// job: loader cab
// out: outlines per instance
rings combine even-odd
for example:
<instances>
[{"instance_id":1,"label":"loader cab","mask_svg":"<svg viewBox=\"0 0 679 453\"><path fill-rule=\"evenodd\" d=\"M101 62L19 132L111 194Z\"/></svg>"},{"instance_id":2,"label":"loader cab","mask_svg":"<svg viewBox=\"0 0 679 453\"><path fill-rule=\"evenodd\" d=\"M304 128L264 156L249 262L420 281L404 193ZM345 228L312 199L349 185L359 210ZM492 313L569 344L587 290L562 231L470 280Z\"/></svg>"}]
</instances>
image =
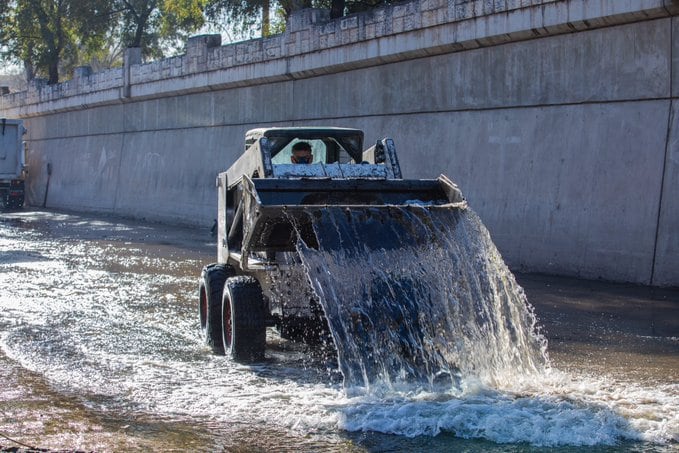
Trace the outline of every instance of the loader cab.
<instances>
[{"instance_id":1,"label":"loader cab","mask_svg":"<svg viewBox=\"0 0 679 453\"><path fill-rule=\"evenodd\" d=\"M278 260L276 253L294 252L298 233L308 245L313 246L313 232L309 218L309 206L326 205L376 206L399 205L416 199L425 203L452 198L439 189L449 185L440 183L426 183L424 189L417 184L403 181L393 141L389 138L380 139L371 147L363 151L363 132L356 129L334 128L270 128L249 130L245 142L247 149L227 170L218 175L218 239L219 263L225 263L230 260L244 270L256 268L256 264L249 263L250 258L265 264ZM311 145L314 161L306 164L292 163L290 158L293 146L300 141L306 141Z\"/></svg>"},{"instance_id":2,"label":"loader cab","mask_svg":"<svg viewBox=\"0 0 679 453\"><path fill-rule=\"evenodd\" d=\"M363 132L357 129L330 127L255 128L247 132L245 142L246 152L229 170L229 181L237 182L244 173L253 178L269 178L288 179L292 178L369 179L401 179L401 172L391 139L384 138L367 150L363 151ZM313 157L311 164L298 164L291 161L292 147L301 140L311 144Z\"/></svg>"},{"instance_id":3,"label":"loader cab","mask_svg":"<svg viewBox=\"0 0 679 453\"><path fill-rule=\"evenodd\" d=\"M271 128L250 130L246 134L245 144L246 150L261 138L266 138L269 145L268 150L272 165L282 165L291 163L290 158L294 144L301 141L306 141L311 145L314 158L313 163L329 164L338 163L342 164L353 163L360 163L362 158L363 132L357 129L326 127L309 127L299 128L291 127L289 128Z\"/></svg>"},{"instance_id":4,"label":"loader cab","mask_svg":"<svg viewBox=\"0 0 679 453\"><path fill-rule=\"evenodd\" d=\"M350 152L346 150L344 146L334 138L330 137L326 137L315 139L302 139L295 137L272 157L272 165L290 164L291 160L292 150L295 144L303 141L310 144L312 151L313 159L311 163L316 163L327 164L338 163L345 164L354 162L354 158Z\"/></svg>"}]
</instances>

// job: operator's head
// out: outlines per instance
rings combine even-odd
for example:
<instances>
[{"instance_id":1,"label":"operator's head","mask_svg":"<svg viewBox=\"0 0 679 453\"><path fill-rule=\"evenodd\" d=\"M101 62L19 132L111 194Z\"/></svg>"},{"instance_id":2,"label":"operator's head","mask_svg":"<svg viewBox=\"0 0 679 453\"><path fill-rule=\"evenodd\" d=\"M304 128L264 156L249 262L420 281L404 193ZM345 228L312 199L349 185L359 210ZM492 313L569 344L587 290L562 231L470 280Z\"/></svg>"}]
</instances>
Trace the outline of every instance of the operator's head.
<instances>
[{"instance_id":1,"label":"operator's head","mask_svg":"<svg viewBox=\"0 0 679 453\"><path fill-rule=\"evenodd\" d=\"M310 164L313 160L312 150L310 144L307 142L301 141L294 144L292 148L291 162L298 164Z\"/></svg>"}]
</instances>

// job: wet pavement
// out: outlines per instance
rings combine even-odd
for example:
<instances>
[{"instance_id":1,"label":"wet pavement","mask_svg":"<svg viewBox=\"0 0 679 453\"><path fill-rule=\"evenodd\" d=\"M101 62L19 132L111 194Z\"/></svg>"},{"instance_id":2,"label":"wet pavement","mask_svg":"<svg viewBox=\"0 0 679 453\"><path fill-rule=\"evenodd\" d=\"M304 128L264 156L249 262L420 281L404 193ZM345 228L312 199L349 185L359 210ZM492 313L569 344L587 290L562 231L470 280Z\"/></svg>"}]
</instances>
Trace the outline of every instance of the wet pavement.
<instances>
[{"instance_id":1,"label":"wet pavement","mask_svg":"<svg viewBox=\"0 0 679 453\"><path fill-rule=\"evenodd\" d=\"M183 228L104 216L33 210L0 214L0 448L29 447L57 450L124 451L286 451L539 451L545 447L558 447L558 451L624 450L674 451L679 445L679 291L534 275L517 275L537 315L542 332L546 335L553 372L539 382L519 383L513 388L469 390L463 395L385 395L356 398L345 395L335 370L302 345L283 342L270 331L266 362L249 368L211 354L200 340L197 312L197 285L201 267L215 260L216 246L208 228Z\"/></svg>"}]
</instances>

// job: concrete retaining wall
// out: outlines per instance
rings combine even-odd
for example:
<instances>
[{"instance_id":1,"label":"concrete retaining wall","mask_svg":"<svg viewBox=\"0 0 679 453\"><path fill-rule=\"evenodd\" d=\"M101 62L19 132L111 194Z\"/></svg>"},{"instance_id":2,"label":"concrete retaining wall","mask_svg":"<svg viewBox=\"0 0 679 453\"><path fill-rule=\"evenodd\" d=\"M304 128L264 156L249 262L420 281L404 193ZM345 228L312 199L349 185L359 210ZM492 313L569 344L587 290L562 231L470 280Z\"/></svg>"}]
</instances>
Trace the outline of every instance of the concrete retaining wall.
<instances>
[{"instance_id":1,"label":"concrete retaining wall","mask_svg":"<svg viewBox=\"0 0 679 453\"><path fill-rule=\"evenodd\" d=\"M679 200L679 120L677 98L679 61L677 3L670 1L497 1L423 0L326 23L322 11L307 11L294 18L286 35L219 47L209 37L194 38L185 56L96 74L54 87L34 86L27 92L1 97L0 116L25 117L29 135L30 197L34 204L42 204L47 181L46 164L53 164L47 206L112 212L140 217L210 225L215 214L214 178L240 154L245 130L264 125L337 125L363 128L369 143L387 134L395 139L406 178L434 177L444 172L459 183L474 209L481 215L506 260L514 269L660 285L679 285Z\"/></svg>"}]
</instances>

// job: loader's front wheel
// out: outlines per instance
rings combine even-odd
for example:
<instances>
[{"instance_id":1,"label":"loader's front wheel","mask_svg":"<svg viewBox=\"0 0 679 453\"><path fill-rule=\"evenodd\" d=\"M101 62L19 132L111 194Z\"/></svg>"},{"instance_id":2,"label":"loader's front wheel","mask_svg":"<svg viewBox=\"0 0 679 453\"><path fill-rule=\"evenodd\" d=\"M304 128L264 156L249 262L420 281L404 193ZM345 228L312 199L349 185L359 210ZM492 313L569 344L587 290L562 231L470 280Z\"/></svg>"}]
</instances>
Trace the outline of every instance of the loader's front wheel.
<instances>
[{"instance_id":1,"label":"loader's front wheel","mask_svg":"<svg viewBox=\"0 0 679 453\"><path fill-rule=\"evenodd\" d=\"M235 271L230 265L222 264L212 264L203 268L199 285L199 315L201 330L205 343L212 348L213 352L223 355L225 352L223 346L222 335L221 312L221 302L224 285L227 278L235 275Z\"/></svg>"},{"instance_id":2,"label":"loader's front wheel","mask_svg":"<svg viewBox=\"0 0 679 453\"><path fill-rule=\"evenodd\" d=\"M252 277L242 276L229 278L224 287L222 302L222 337L224 350L236 361L245 363L259 361L264 359L266 340L266 306L261 287L257 280Z\"/></svg>"}]
</instances>

